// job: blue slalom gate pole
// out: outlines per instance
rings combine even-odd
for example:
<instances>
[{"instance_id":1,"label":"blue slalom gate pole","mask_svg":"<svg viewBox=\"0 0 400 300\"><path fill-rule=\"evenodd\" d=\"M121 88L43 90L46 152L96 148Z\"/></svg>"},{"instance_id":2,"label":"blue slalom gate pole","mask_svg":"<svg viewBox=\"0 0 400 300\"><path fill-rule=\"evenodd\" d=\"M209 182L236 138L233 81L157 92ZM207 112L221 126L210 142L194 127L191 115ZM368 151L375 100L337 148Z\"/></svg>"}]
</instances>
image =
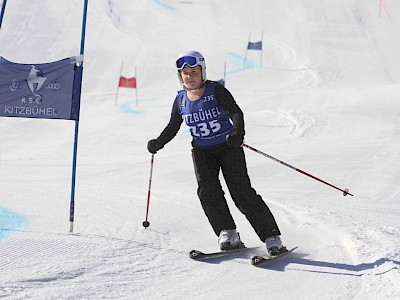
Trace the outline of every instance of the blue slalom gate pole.
<instances>
[{"instance_id":1,"label":"blue slalom gate pole","mask_svg":"<svg viewBox=\"0 0 400 300\"><path fill-rule=\"evenodd\" d=\"M73 232L74 220L75 196L76 169L77 159L78 136L79 128L79 110L77 117L75 121L75 129L74 140L73 155L72 178L71 189L70 212L69 219L70 225L69 232L71 233ZM83 69L83 64L84 46L85 42L86 24L88 0L84 0L84 6L82 22L82 32L81 37L80 54L82 58L79 67ZM82 78L79 83L82 84Z\"/></svg>"},{"instance_id":2,"label":"blue slalom gate pole","mask_svg":"<svg viewBox=\"0 0 400 300\"><path fill-rule=\"evenodd\" d=\"M0 30L1 28L1 27L4 15L6 5L7 1L8 0L3 0L1 12L0 17Z\"/></svg>"}]
</instances>

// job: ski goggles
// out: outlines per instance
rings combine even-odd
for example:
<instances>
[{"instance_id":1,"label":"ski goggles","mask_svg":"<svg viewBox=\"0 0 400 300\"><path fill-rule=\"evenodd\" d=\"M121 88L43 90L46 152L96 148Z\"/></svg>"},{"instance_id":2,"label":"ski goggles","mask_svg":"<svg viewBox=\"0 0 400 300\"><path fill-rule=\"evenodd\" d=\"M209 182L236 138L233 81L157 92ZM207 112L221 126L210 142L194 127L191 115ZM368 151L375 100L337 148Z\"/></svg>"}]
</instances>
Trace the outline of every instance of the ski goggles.
<instances>
[{"instance_id":1,"label":"ski goggles","mask_svg":"<svg viewBox=\"0 0 400 300\"><path fill-rule=\"evenodd\" d=\"M176 66L178 70L179 70L183 69L185 65L188 65L190 67L194 67L200 64L200 61L204 61L204 58L199 58L192 56L186 56L179 58L176 62Z\"/></svg>"}]
</instances>

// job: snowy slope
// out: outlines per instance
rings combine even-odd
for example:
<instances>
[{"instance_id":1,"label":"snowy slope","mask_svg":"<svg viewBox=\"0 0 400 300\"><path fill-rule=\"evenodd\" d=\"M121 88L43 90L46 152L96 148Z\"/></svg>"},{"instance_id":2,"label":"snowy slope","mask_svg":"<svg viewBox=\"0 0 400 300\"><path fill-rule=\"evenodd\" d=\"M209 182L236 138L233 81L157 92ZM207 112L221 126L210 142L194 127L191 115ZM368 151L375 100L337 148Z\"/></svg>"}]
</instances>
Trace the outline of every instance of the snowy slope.
<instances>
[{"instance_id":1,"label":"snowy slope","mask_svg":"<svg viewBox=\"0 0 400 300\"><path fill-rule=\"evenodd\" d=\"M0 298L11 299L352 299L397 299L400 294L400 233L398 223L400 211L400 116L398 98L400 91L400 5L397 1L347 0L248 0L192 0L188 1L158 0L97 0L89 3L79 139L74 234L68 233L68 225L74 123L69 121L0 118ZM205 54L209 79L222 79L225 61L227 66L226 84L245 113L246 143L354 194L346 197L336 190L246 149L249 172L254 186L271 208L281 229L283 241L288 247L300 246L296 252L263 270L251 267L247 256L204 263L189 260L187 253L193 248L217 251L217 241L200 207L190 156L190 136L184 125L176 138L155 156L148 230L143 228L151 157L146 148L147 141L157 136L167 123L175 93L179 88L173 61L180 52L195 49ZM83 0L8 1L0 35L0 55L11 61L26 63L48 62L79 54ZM133 90L120 89L117 107L114 100L122 61L124 76L133 76L135 64L138 72L139 99L136 107ZM227 195L243 241L249 246L263 246L246 220L234 206ZM259 52L250 50L243 65L249 34L254 42L263 37L262 67ZM264 253L262 247L254 253Z\"/></svg>"}]
</instances>

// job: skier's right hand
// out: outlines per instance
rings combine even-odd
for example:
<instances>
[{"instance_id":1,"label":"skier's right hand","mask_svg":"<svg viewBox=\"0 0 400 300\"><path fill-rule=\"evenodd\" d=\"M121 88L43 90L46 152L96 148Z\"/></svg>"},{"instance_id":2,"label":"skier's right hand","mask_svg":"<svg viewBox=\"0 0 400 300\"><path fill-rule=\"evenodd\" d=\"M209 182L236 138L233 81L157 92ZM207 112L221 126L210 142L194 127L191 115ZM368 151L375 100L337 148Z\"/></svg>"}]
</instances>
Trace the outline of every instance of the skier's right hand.
<instances>
[{"instance_id":1,"label":"skier's right hand","mask_svg":"<svg viewBox=\"0 0 400 300\"><path fill-rule=\"evenodd\" d=\"M149 140L147 146L148 151L153 154L158 153L156 152L164 147L159 143L160 142L156 139L151 139L153 140Z\"/></svg>"}]
</instances>

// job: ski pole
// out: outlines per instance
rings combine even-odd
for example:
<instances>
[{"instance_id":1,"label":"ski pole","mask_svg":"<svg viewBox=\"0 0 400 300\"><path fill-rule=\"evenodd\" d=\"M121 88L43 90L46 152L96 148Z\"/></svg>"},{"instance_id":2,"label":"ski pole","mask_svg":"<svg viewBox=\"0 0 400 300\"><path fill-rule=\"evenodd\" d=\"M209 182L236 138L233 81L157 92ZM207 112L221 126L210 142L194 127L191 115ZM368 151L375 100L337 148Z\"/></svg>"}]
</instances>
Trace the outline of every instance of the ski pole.
<instances>
[{"instance_id":1,"label":"ski pole","mask_svg":"<svg viewBox=\"0 0 400 300\"><path fill-rule=\"evenodd\" d=\"M145 229L150 226L150 224L148 220L149 209L150 199L151 190L152 176L153 170L154 158L154 154L152 154L151 159L150 174L148 190L147 199L146 216L145 220L142 224Z\"/></svg>"},{"instance_id":2,"label":"ski pole","mask_svg":"<svg viewBox=\"0 0 400 300\"><path fill-rule=\"evenodd\" d=\"M302 174L312 178L323 183L336 189L342 192L343 192L343 196L349 195L353 196L353 194L349 193L349 190L347 189L343 190L335 186L316 177L306 172L292 166L267 154L252 147L244 143L241 145L253 151L269 158L279 163L296 171Z\"/></svg>"}]
</instances>

